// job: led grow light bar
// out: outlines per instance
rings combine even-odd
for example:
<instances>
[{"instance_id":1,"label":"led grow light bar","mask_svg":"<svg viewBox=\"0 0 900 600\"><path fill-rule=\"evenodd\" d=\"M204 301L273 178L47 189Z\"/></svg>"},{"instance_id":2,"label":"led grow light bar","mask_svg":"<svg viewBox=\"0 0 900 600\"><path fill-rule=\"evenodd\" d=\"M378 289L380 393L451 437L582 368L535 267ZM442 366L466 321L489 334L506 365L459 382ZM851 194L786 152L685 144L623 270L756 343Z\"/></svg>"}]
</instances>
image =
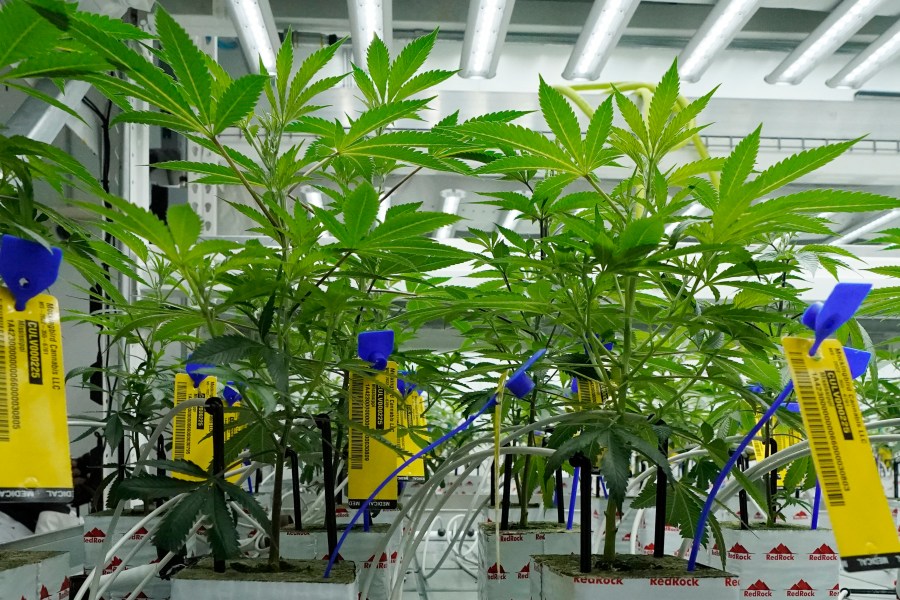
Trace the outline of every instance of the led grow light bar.
<instances>
[{"instance_id":1,"label":"led grow light bar","mask_svg":"<svg viewBox=\"0 0 900 600\"><path fill-rule=\"evenodd\" d=\"M366 62L366 54L371 41L377 36L390 48L392 10L392 0L347 0L353 49L354 60L358 66L364 66Z\"/></svg>"},{"instance_id":2,"label":"led grow light bar","mask_svg":"<svg viewBox=\"0 0 900 600\"><path fill-rule=\"evenodd\" d=\"M577 41L563 74L564 79L584 79L593 80L598 78L612 50L616 45L639 4L639 0L595 0L585 25Z\"/></svg>"},{"instance_id":3,"label":"led grow light bar","mask_svg":"<svg viewBox=\"0 0 900 600\"><path fill-rule=\"evenodd\" d=\"M495 75L501 49L509 24L515 0L470 0L469 10L460 63L460 76L467 78L482 79L491 78Z\"/></svg>"},{"instance_id":4,"label":"led grow light bar","mask_svg":"<svg viewBox=\"0 0 900 600\"><path fill-rule=\"evenodd\" d=\"M275 73L276 56L274 48L277 44L277 35L273 16L268 0L228 0L227 6L229 15L233 23L249 66L253 72L259 72L259 65L260 61L269 73Z\"/></svg>"},{"instance_id":5,"label":"led grow light bar","mask_svg":"<svg viewBox=\"0 0 900 600\"><path fill-rule=\"evenodd\" d=\"M683 81L694 82L699 80L718 52L725 48L750 19L759 7L761 0L721 0L715 6L678 58L679 73Z\"/></svg>"},{"instance_id":6,"label":"led grow light bar","mask_svg":"<svg viewBox=\"0 0 900 600\"><path fill-rule=\"evenodd\" d=\"M898 21L833 77L826 82L828 86L833 87L852 88L857 89L900 54L900 21Z\"/></svg>"},{"instance_id":7,"label":"led grow light bar","mask_svg":"<svg viewBox=\"0 0 900 600\"><path fill-rule=\"evenodd\" d=\"M856 32L870 20L885 0L845 0L808 37L764 79L769 83L798 84L821 60L832 54Z\"/></svg>"}]
</instances>

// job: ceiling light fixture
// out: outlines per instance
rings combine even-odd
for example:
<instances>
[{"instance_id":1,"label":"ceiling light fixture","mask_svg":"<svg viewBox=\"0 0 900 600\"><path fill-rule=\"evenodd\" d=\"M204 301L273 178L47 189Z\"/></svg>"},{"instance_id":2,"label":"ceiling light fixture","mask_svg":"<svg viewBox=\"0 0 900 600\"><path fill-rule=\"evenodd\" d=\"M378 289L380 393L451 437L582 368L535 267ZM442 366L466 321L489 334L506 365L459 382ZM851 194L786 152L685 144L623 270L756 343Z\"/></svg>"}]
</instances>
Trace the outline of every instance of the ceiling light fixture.
<instances>
[{"instance_id":1,"label":"ceiling light fixture","mask_svg":"<svg viewBox=\"0 0 900 600\"><path fill-rule=\"evenodd\" d=\"M722 0L715 5L706 19L678 58L679 71L682 81L697 82L709 66L717 53L724 49L755 13L762 0Z\"/></svg>"},{"instance_id":2,"label":"ceiling light fixture","mask_svg":"<svg viewBox=\"0 0 900 600\"><path fill-rule=\"evenodd\" d=\"M453 189L445 189L440 192L443 199L442 211L447 214L456 215L458 211L461 201L465 198L466 194L465 190ZM453 236L454 225L450 224L442 227L437 230L434 237L439 240L444 240L449 239Z\"/></svg>"},{"instance_id":3,"label":"ceiling light fixture","mask_svg":"<svg viewBox=\"0 0 900 600\"><path fill-rule=\"evenodd\" d=\"M889 29L858 55L833 77L826 82L828 86L836 88L849 88L858 89L880 70L900 54L900 20Z\"/></svg>"},{"instance_id":4,"label":"ceiling light fixture","mask_svg":"<svg viewBox=\"0 0 900 600\"><path fill-rule=\"evenodd\" d=\"M501 227L513 231L515 231L519 222L518 217L520 213L514 210L508 210L505 214Z\"/></svg>"},{"instance_id":5,"label":"ceiling light fixture","mask_svg":"<svg viewBox=\"0 0 900 600\"><path fill-rule=\"evenodd\" d=\"M511 18L515 0L470 0L469 9L460 63L460 76L465 78L480 79L491 78L495 75L502 47Z\"/></svg>"},{"instance_id":6,"label":"ceiling light fixture","mask_svg":"<svg viewBox=\"0 0 900 600\"><path fill-rule=\"evenodd\" d=\"M278 44L278 37L273 15L268 0L229 0L227 4L228 13L233 23L249 66L254 73L258 73L260 61L270 74L274 74L276 67L276 58L275 49Z\"/></svg>"},{"instance_id":7,"label":"ceiling light fixture","mask_svg":"<svg viewBox=\"0 0 900 600\"><path fill-rule=\"evenodd\" d=\"M612 50L619 40L638 5L640 0L595 0L585 25L578 39L562 76L567 80L580 79L594 80L598 78Z\"/></svg>"},{"instance_id":8,"label":"ceiling light fixture","mask_svg":"<svg viewBox=\"0 0 900 600\"><path fill-rule=\"evenodd\" d=\"M367 51L372 40L377 36L390 48L390 41L392 34L392 0L347 0L349 14L354 60L358 66L365 66Z\"/></svg>"},{"instance_id":9,"label":"ceiling light fixture","mask_svg":"<svg viewBox=\"0 0 900 600\"><path fill-rule=\"evenodd\" d=\"M765 77L765 81L771 84L796 84L801 82L821 60L831 55L871 19L885 0L844 0L794 51L779 64L774 71Z\"/></svg>"},{"instance_id":10,"label":"ceiling light fixture","mask_svg":"<svg viewBox=\"0 0 900 600\"><path fill-rule=\"evenodd\" d=\"M849 244L861 238L865 235L871 232L879 229L887 225L900 217L900 209L893 209L880 217L864 225L850 231L828 243L831 245L842 245Z\"/></svg>"}]
</instances>

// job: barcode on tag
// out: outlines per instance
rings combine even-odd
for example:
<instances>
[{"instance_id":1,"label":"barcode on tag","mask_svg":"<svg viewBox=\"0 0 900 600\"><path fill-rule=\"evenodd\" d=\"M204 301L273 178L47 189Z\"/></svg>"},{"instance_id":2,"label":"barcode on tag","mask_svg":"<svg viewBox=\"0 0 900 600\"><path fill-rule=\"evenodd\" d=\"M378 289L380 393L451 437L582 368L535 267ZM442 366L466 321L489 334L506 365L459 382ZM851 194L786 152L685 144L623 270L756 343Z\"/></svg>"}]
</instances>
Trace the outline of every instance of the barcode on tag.
<instances>
[{"instance_id":1,"label":"barcode on tag","mask_svg":"<svg viewBox=\"0 0 900 600\"><path fill-rule=\"evenodd\" d=\"M351 422L365 426L366 409L364 396L365 392L365 381L359 374L350 373L350 396L349 417ZM349 442L349 469L362 470L364 465L364 435L361 430L351 427Z\"/></svg>"},{"instance_id":2,"label":"barcode on tag","mask_svg":"<svg viewBox=\"0 0 900 600\"><path fill-rule=\"evenodd\" d=\"M817 401L804 404L805 415L811 447L818 460L819 468L820 484L831 506L844 506L845 502L840 474L832 449L835 443L833 432L826 427L821 405ZM805 366L805 358L802 352L788 351L787 356L793 368L795 391L800 398L816 398L816 391L811 377ZM821 443L828 438L830 443Z\"/></svg>"},{"instance_id":3,"label":"barcode on tag","mask_svg":"<svg viewBox=\"0 0 900 600\"><path fill-rule=\"evenodd\" d=\"M172 455L174 460L182 460L185 458L188 441L187 437L188 433L188 417L191 410L189 409L176 414L173 429L173 436ZM175 385L175 393L174 402L176 406L187 399L188 390L186 382L178 381Z\"/></svg>"},{"instance_id":4,"label":"barcode on tag","mask_svg":"<svg viewBox=\"0 0 900 600\"><path fill-rule=\"evenodd\" d=\"M10 338L3 337L3 343L0 343L0 442L9 442L11 425L10 420L10 402L7 372L12 369L7 358L6 345L10 343L14 343ZM4 321L0 318L0 336L3 336L4 326Z\"/></svg>"}]
</instances>

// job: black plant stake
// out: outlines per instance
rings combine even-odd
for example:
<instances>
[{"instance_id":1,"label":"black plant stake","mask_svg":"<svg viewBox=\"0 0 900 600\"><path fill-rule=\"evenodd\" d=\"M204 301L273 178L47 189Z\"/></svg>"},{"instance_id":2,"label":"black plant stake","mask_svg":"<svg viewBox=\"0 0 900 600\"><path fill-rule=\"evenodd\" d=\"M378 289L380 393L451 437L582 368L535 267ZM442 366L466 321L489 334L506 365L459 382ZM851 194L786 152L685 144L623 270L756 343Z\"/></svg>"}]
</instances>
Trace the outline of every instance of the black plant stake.
<instances>
[{"instance_id":1,"label":"black plant stake","mask_svg":"<svg viewBox=\"0 0 900 600\"><path fill-rule=\"evenodd\" d=\"M900 463L894 459L893 464L893 484L894 498L897 499L900 494L900 481L898 481L898 475L900 475Z\"/></svg>"},{"instance_id":2,"label":"black plant stake","mask_svg":"<svg viewBox=\"0 0 900 600\"><path fill-rule=\"evenodd\" d=\"M743 530L749 530L749 510L748 495L746 489L741 489L739 492L739 508L740 528ZM738 467L742 472L749 467L749 459L745 456L741 456L737 463Z\"/></svg>"},{"instance_id":3,"label":"black plant stake","mask_svg":"<svg viewBox=\"0 0 900 600\"><path fill-rule=\"evenodd\" d=\"M558 524L566 524L565 503L563 492L563 484L562 469L557 469L555 475L555 493L557 508Z\"/></svg>"},{"instance_id":4,"label":"black plant stake","mask_svg":"<svg viewBox=\"0 0 900 600\"><path fill-rule=\"evenodd\" d=\"M656 477L656 508L654 530L654 558L662 558L665 554L665 531L667 508L667 501L666 497L667 489L667 476L664 469L658 465ZM659 440L658 448L663 457L668 457L668 438L664 437ZM666 425L661 419L657 424L661 426Z\"/></svg>"},{"instance_id":5,"label":"black plant stake","mask_svg":"<svg viewBox=\"0 0 900 600\"><path fill-rule=\"evenodd\" d=\"M590 460L583 454L579 452L570 459L570 465L580 468L580 480L579 484L581 505L580 540L580 570L584 573L590 573L592 569L591 534L591 520L592 516L591 497L592 466Z\"/></svg>"},{"instance_id":6,"label":"black plant stake","mask_svg":"<svg viewBox=\"0 0 900 600\"><path fill-rule=\"evenodd\" d=\"M326 414L318 414L315 419L316 425L321 429L323 462L323 470L325 502L325 521L328 543L328 550L329 556L333 554L337 544L337 529L335 512L336 508L335 499L335 476L333 458L331 423L330 417Z\"/></svg>"},{"instance_id":7,"label":"black plant stake","mask_svg":"<svg viewBox=\"0 0 900 600\"><path fill-rule=\"evenodd\" d=\"M215 477L224 479L225 471L224 427L224 407L221 399L216 397L211 397L206 400L205 405L206 412L212 416L212 433L213 453L212 468ZM226 570L226 563L224 558L214 558L214 572L223 574ZM221 495L223 506L225 502L224 489L218 485L214 493Z\"/></svg>"},{"instance_id":8,"label":"black plant stake","mask_svg":"<svg viewBox=\"0 0 900 600\"><path fill-rule=\"evenodd\" d=\"M292 448L288 448L285 453L291 462L292 486L294 526L296 531L302 531L302 517L301 510L300 489L299 460L297 452Z\"/></svg>"},{"instance_id":9,"label":"black plant stake","mask_svg":"<svg viewBox=\"0 0 900 600\"><path fill-rule=\"evenodd\" d=\"M501 506L501 530L508 530L509 526L509 516L512 474L513 458L511 454L505 455L504 468L503 488Z\"/></svg>"}]
</instances>

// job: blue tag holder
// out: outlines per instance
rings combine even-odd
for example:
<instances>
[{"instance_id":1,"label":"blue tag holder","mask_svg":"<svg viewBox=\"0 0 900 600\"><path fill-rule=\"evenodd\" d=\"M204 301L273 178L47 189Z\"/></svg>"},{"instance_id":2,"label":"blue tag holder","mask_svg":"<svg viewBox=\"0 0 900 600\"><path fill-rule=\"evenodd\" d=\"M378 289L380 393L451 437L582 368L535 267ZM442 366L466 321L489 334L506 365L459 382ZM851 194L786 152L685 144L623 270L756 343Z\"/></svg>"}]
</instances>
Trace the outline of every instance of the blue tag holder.
<instances>
[{"instance_id":1,"label":"blue tag holder","mask_svg":"<svg viewBox=\"0 0 900 600\"><path fill-rule=\"evenodd\" d=\"M358 356L365 361L371 363L373 369L381 371L387 367L388 358L393 350L394 342L394 334L393 330L380 330L374 331L363 332L358 335Z\"/></svg>"},{"instance_id":2,"label":"blue tag holder","mask_svg":"<svg viewBox=\"0 0 900 600\"><path fill-rule=\"evenodd\" d=\"M214 368L213 364L187 362L186 367L186 371L194 385L195 389L199 387L202 382L208 375L199 371Z\"/></svg>"},{"instance_id":3,"label":"blue tag holder","mask_svg":"<svg viewBox=\"0 0 900 600\"><path fill-rule=\"evenodd\" d=\"M36 242L5 234L0 245L0 276L16 300L15 307L17 311L24 311L28 301L46 290L57 280L63 252L57 247L48 248Z\"/></svg>"}]
</instances>

